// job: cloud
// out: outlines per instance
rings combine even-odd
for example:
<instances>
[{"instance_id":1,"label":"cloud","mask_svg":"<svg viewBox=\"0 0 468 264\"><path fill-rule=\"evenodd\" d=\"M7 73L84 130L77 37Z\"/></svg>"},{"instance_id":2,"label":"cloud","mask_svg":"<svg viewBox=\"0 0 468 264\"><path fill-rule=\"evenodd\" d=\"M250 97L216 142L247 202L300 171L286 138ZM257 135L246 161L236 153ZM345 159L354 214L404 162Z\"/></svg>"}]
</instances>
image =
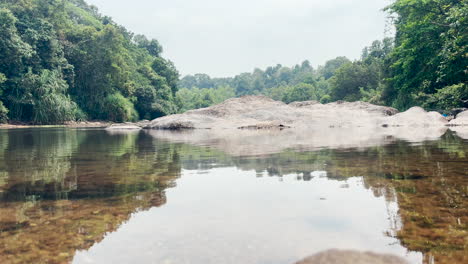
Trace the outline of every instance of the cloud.
<instances>
[{"instance_id":1,"label":"cloud","mask_svg":"<svg viewBox=\"0 0 468 264\"><path fill-rule=\"evenodd\" d=\"M390 0L239 0L235 1L219 0L131 0L86 0L99 7L102 13L112 16L115 21L138 33L142 33L157 39L163 44L165 51L164 55L173 61L183 74L202 72L217 76L227 76L252 70L256 67L264 67L276 64L291 65L309 59L313 65L323 64L327 60L343 54L353 59L358 58L363 47L384 36L386 14L380 10L390 3Z\"/></svg>"}]
</instances>

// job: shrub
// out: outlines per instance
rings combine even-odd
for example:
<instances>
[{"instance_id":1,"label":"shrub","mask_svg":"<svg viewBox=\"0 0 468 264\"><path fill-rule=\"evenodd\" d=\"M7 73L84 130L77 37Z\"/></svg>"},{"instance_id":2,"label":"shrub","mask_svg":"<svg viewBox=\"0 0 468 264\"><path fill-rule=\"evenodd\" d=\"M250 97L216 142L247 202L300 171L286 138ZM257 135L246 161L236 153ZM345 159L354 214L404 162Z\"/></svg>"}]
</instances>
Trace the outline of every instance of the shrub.
<instances>
[{"instance_id":1,"label":"shrub","mask_svg":"<svg viewBox=\"0 0 468 264\"><path fill-rule=\"evenodd\" d=\"M327 95L322 96L320 100L320 103L324 104L329 103L332 101L332 100L331 96L327 94Z\"/></svg>"},{"instance_id":2,"label":"shrub","mask_svg":"<svg viewBox=\"0 0 468 264\"><path fill-rule=\"evenodd\" d=\"M8 121L8 109L4 106L2 102L0 100L0 123L7 123Z\"/></svg>"},{"instance_id":3,"label":"shrub","mask_svg":"<svg viewBox=\"0 0 468 264\"><path fill-rule=\"evenodd\" d=\"M318 99L316 95L315 88L312 84L301 83L294 86L290 87L286 90L284 95L283 96L282 101L286 103L305 101L312 100L316 100Z\"/></svg>"},{"instance_id":4,"label":"shrub","mask_svg":"<svg viewBox=\"0 0 468 264\"><path fill-rule=\"evenodd\" d=\"M104 107L105 111L104 115L108 117L105 119L117 122L138 121L138 114L132 102L131 102L121 94L119 92L109 95L105 98Z\"/></svg>"},{"instance_id":5,"label":"shrub","mask_svg":"<svg viewBox=\"0 0 468 264\"><path fill-rule=\"evenodd\" d=\"M82 113L76 103L72 101L68 96L61 94L52 94L54 93L45 95L42 99L35 102L34 108L33 117L32 121L37 124L59 124L68 121L77 120L77 114Z\"/></svg>"},{"instance_id":6,"label":"shrub","mask_svg":"<svg viewBox=\"0 0 468 264\"><path fill-rule=\"evenodd\" d=\"M464 107L468 107L468 85L461 83L456 85L448 86L438 90L435 94L420 94L417 98L421 103L424 108L431 110L435 110L444 112L449 113L451 109L455 108Z\"/></svg>"},{"instance_id":7,"label":"shrub","mask_svg":"<svg viewBox=\"0 0 468 264\"><path fill-rule=\"evenodd\" d=\"M62 77L60 72L56 71L43 70L40 74L35 74L30 71L23 78L15 87L16 92L18 96L12 97L9 103L10 113L10 117L17 120L28 121L37 124L58 124L67 121L72 121L77 119L77 114L82 113L77 105L66 93L68 89L68 85Z\"/></svg>"}]
</instances>

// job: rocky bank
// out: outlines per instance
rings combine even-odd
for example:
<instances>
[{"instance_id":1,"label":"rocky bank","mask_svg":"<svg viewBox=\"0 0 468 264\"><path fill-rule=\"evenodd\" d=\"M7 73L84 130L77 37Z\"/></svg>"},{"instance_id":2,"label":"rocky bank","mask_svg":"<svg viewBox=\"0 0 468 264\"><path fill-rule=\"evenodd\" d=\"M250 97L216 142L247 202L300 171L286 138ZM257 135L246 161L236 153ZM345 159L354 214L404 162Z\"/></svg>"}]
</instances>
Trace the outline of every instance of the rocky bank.
<instances>
[{"instance_id":1,"label":"rocky bank","mask_svg":"<svg viewBox=\"0 0 468 264\"><path fill-rule=\"evenodd\" d=\"M287 104L262 96L245 96L243 97L230 99L220 104L211 107L189 111L184 113L159 118L145 124L143 128L172 130L187 129L269 129L300 128L305 129L328 128L373 128L377 127L392 128L404 127L410 128L457 126L468 126L468 111L462 112L454 119L450 121L437 112L428 112L418 106L401 113L392 107L379 106L363 102L345 102L341 101L325 104L314 101L298 102Z\"/></svg>"}]
</instances>

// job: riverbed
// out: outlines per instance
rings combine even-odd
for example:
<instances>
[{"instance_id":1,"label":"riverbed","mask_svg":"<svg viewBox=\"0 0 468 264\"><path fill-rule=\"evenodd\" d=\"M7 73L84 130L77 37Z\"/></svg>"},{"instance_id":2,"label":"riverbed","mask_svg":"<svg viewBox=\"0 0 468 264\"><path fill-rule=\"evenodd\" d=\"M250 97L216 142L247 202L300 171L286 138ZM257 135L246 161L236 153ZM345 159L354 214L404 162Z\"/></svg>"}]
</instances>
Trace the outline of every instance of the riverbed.
<instances>
[{"instance_id":1,"label":"riverbed","mask_svg":"<svg viewBox=\"0 0 468 264\"><path fill-rule=\"evenodd\" d=\"M207 132L129 131L108 131L96 128L24 128L0 130L0 263L204 263L276 263L292 264L307 256L329 249L346 249L396 255L413 264L466 263L468 259L468 140L449 130L427 137L397 137L340 131L337 135L295 134L290 131L241 131L234 136L212 137Z\"/></svg>"}]
</instances>

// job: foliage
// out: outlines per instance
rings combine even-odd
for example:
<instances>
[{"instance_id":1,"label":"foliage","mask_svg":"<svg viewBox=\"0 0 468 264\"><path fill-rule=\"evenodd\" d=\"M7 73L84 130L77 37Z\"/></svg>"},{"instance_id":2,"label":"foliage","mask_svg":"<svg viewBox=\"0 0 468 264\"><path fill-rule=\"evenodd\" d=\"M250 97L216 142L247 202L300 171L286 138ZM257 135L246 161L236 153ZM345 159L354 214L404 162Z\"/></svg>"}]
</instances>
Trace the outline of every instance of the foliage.
<instances>
[{"instance_id":1,"label":"foliage","mask_svg":"<svg viewBox=\"0 0 468 264\"><path fill-rule=\"evenodd\" d=\"M9 119L43 124L88 118L129 121L139 117L150 119L191 109L209 106L232 97L247 95L266 95L286 103L305 100L318 100L323 103L335 100L362 101L393 106L403 110L418 104L433 110L446 111L450 108L467 106L468 60L468 2L449 0L396 0L386 8L395 23L396 37L373 42L369 47L364 48L360 60L351 61L345 57L337 57L314 69L308 60L288 68L280 64L227 78L212 78L204 73L186 76L179 81L179 73L172 62L161 57L163 49L158 41L134 34L116 23L109 17L100 15L96 7L88 5L82 0L2 0L0 4L0 100L3 106L2 115L8 114Z\"/></svg>"},{"instance_id":2,"label":"foliage","mask_svg":"<svg viewBox=\"0 0 468 264\"><path fill-rule=\"evenodd\" d=\"M460 107L468 107L468 84L458 84L456 85L448 86L438 90L435 94L426 94L422 93L418 94L415 100L422 102L422 106L427 109L445 112L449 109Z\"/></svg>"},{"instance_id":3,"label":"foliage","mask_svg":"<svg viewBox=\"0 0 468 264\"><path fill-rule=\"evenodd\" d=\"M382 103L381 94L385 86L385 60L392 50L393 48L393 41L389 37L381 41L374 41L369 47L365 47L362 52L361 60L353 62L346 63L336 70L333 76L329 80L331 100L364 101L380 104Z\"/></svg>"},{"instance_id":4,"label":"foliage","mask_svg":"<svg viewBox=\"0 0 468 264\"><path fill-rule=\"evenodd\" d=\"M323 96L320 98L320 103L324 104L332 102L331 96L327 94Z\"/></svg>"},{"instance_id":5,"label":"foliage","mask_svg":"<svg viewBox=\"0 0 468 264\"><path fill-rule=\"evenodd\" d=\"M267 95L277 100L281 100L288 103L293 101L306 100L317 100L320 94L317 90L316 85L317 74L308 60L302 63L291 67L285 67L279 64L273 67L269 67L264 70L256 69L251 73L243 73L231 78L212 78L205 74L198 74L186 76L180 80L179 85L181 89L178 94L178 98L182 105L181 109L185 110L202 107L206 107L220 102L232 97L247 95ZM322 82L320 87L324 87Z\"/></svg>"},{"instance_id":6,"label":"foliage","mask_svg":"<svg viewBox=\"0 0 468 264\"><path fill-rule=\"evenodd\" d=\"M445 87L468 82L467 75L468 55L468 1L440 0L397 0L386 9L396 16L395 23L397 32L395 42L395 49L390 55L391 74L389 85L384 94L385 101L401 109L405 109L417 103L418 94L422 93L430 95Z\"/></svg>"},{"instance_id":7,"label":"foliage","mask_svg":"<svg viewBox=\"0 0 468 264\"><path fill-rule=\"evenodd\" d=\"M339 68L336 72L336 74L332 77L330 82L331 86L331 96L333 100L338 100L355 101L360 98L360 89L366 87L369 81L367 78L368 74L363 66L357 63L347 63Z\"/></svg>"},{"instance_id":8,"label":"foliage","mask_svg":"<svg viewBox=\"0 0 468 264\"><path fill-rule=\"evenodd\" d=\"M153 117L177 112L175 98L179 75L173 64L161 57L162 48L157 40L148 40L145 36L135 35L113 22L111 18L101 15L95 7L87 5L83 0L35 0L13 1L0 1L0 74L7 79L0 87L0 99L9 110L9 119L38 123L56 123L84 118L126 121L133 120L139 115Z\"/></svg>"},{"instance_id":9,"label":"foliage","mask_svg":"<svg viewBox=\"0 0 468 264\"><path fill-rule=\"evenodd\" d=\"M194 89L181 88L177 93L177 98L179 105L180 112L184 112L191 109L195 109L207 107L216 104L220 103L230 98L235 97L235 92L233 88L229 86L222 87L218 87L217 89L201 88L192 88Z\"/></svg>"},{"instance_id":10,"label":"foliage","mask_svg":"<svg viewBox=\"0 0 468 264\"><path fill-rule=\"evenodd\" d=\"M321 75L327 80L334 76L336 71L342 66L351 62L348 58L344 57L337 57L337 58L327 61L324 66L320 67L319 68L320 75Z\"/></svg>"},{"instance_id":11,"label":"foliage","mask_svg":"<svg viewBox=\"0 0 468 264\"><path fill-rule=\"evenodd\" d=\"M2 102L0 100L0 124L2 123L6 123L8 120L8 109L4 106Z\"/></svg>"},{"instance_id":12,"label":"foliage","mask_svg":"<svg viewBox=\"0 0 468 264\"><path fill-rule=\"evenodd\" d=\"M236 96L249 95L265 95L277 100L287 103L298 101L316 100L324 103L328 103L334 100L347 100L352 101L361 100L376 103L383 103L381 96L385 86L385 61L393 47L393 41L390 37L380 41L374 41L371 46L364 48L361 60L353 62L345 57L338 57L327 62L316 70L311 67L309 60L289 68L279 65L262 70L256 69L251 73L244 73L231 78L212 78L205 74L198 74L186 76L179 82L179 86L185 90L180 94L191 100L185 99L181 102L193 101L199 103L189 103L183 107L184 110L208 106L215 103L206 96L206 100L196 99L194 95L188 97L189 91L203 95L211 91L217 91L223 87L233 87Z\"/></svg>"},{"instance_id":13,"label":"foliage","mask_svg":"<svg viewBox=\"0 0 468 264\"><path fill-rule=\"evenodd\" d=\"M299 65L296 65L292 67L285 67L279 64L273 67L269 67L264 70L256 69L251 73L243 73L231 78L212 78L205 74L198 74L186 76L179 82L179 87L188 89L197 88L203 89L201 88L215 89L228 86L234 88L236 97L237 96L259 94L266 94L267 90L280 86L293 86L302 83L312 83L315 79L314 75L315 71L308 61L305 61Z\"/></svg>"},{"instance_id":14,"label":"foliage","mask_svg":"<svg viewBox=\"0 0 468 264\"><path fill-rule=\"evenodd\" d=\"M318 100L319 98L317 94L316 88L314 85L306 83L301 83L294 86L280 86L269 90L269 96L273 99L282 101L286 103L297 102L299 101Z\"/></svg>"},{"instance_id":15,"label":"foliage","mask_svg":"<svg viewBox=\"0 0 468 264\"><path fill-rule=\"evenodd\" d=\"M39 74L35 74L30 71L23 76L13 89L13 93L9 96L9 108L14 117L18 117L20 120L32 122L38 124L50 124L59 123L70 120L75 120L79 115L80 111L76 104L70 98L66 93L68 86L66 82L61 77L61 73L54 71L44 70Z\"/></svg>"},{"instance_id":16,"label":"foliage","mask_svg":"<svg viewBox=\"0 0 468 264\"><path fill-rule=\"evenodd\" d=\"M134 38L134 42L136 43L138 47L146 49L149 53L151 55L158 58L163 51L162 47L157 40L153 39L152 40L148 40L144 35L136 35Z\"/></svg>"},{"instance_id":17,"label":"foliage","mask_svg":"<svg viewBox=\"0 0 468 264\"><path fill-rule=\"evenodd\" d=\"M119 93L115 93L107 96L104 103L104 107L107 111L107 115L106 120L110 120L115 122L134 121L138 120L138 114L135 109L133 104L129 100Z\"/></svg>"},{"instance_id":18,"label":"foliage","mask_svg":"<svg viewBox=\"0 0 468 264\"><path fill-rule=\"evenodd\" d=\"M0 101L0 123L6 123L8 120L8 109L4 106L2 101ZM0 85L6 81L6 77L1 73L0 74ZM1 92L2 90L0 87L0 95L1 97Z\"/></svg>"},{"instance_id":19,"label":"foliage","mask_svg":"<svg viewBox=\"0 0 468 264\"><path fill-rule=\"evenodd\" d=\"M305 83L301 83L294 86L290 89L289 93L286 93L284 98L283 99L284 102L289 103L299 101L313 100L317 100L318 98L316 94L315 87L313 85Z\"/></svg>"}]
</instances>

